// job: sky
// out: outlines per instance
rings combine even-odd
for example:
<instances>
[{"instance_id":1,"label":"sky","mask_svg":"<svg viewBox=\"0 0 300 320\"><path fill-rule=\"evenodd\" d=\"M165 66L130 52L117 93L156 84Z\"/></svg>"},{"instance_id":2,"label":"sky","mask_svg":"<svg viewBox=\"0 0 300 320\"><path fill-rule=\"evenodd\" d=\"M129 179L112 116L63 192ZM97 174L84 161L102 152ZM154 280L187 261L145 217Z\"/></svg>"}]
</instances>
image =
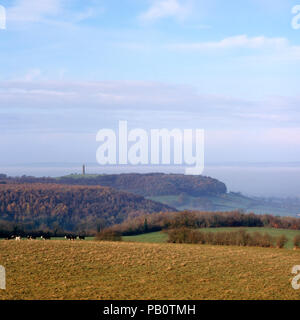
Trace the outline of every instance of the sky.
<instances>
[{"instance_id":1,"label":"sky","mask_svg":"<svg viewBox=\"0 0 300 320\"><path fill-rule=\"evenodd\" d=\"M205 162L220 163L233 161L250 162L289 162L300 161L300 67L300 29L292 29L293 7L300 4L300 0L209 0L84 0L0 0L0 5L6 9L6 29L0 29L0 165L29 163L74 162L95 162L97 149L96 134L102 128L116 129L120 120L127 120L129 128L158 129L162 128L205 129Z\"/></svg>"}]
</instances>

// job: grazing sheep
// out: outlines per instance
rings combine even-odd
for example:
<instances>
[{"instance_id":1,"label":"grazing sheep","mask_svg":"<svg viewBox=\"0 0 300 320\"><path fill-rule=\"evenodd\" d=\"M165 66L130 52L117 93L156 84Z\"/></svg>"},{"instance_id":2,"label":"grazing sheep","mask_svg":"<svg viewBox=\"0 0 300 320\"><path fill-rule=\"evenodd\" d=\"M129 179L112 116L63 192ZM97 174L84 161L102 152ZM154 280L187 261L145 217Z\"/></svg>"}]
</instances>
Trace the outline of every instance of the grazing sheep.
<instances>
[{"instance_id":1,"label":"grazing sheep","mask_svg":"<svg viewBox=\"0 0 300 320\"><path fill-rule=\"evenodd\" d=\"M11 235L10 237L5 238L5 240L15 240L16 238L16 236L15 235Z\"/></svg>"},{"instance_id":2,"label":"grazing sheep","mask_svg":"<svg viewBox=\"0 0 300 320\"><path fill-rule=\"evenodd\" d=\"M40 239L45 240L49 240L52 238L50 236L46 235L40 237L42 238Z\"/></svg>"},{"instance_id":3,"label":"grazing sheep","mask_svg":"<svg viewBox=\"0 0 300 320\"><path fill-rule=\"evenodd\" d=\"M30 240L36 240L36 236L27 236L27 239Z\"/></svg>"},{"instance_id":4,"label":"grazing sheep","mask_svg":"<svg viewBox=\"0 0 300 320\"><path fill-rule=\"evenodd\" d=\"M72 235L67 235L66 234L65 239L72 241L76 240L76 236Z\"/></svg>"}]
</instances>

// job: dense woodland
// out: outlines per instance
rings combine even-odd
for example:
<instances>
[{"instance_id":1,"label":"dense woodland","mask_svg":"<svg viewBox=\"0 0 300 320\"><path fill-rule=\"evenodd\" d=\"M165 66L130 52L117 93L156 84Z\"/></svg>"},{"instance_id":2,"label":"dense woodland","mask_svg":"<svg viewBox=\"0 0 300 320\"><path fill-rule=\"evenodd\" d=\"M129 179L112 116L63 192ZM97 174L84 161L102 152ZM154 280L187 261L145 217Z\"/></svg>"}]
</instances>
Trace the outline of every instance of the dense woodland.
<instances>
[{"instance_id":1,"label":"dense woodland","mask_svg":"<svg viewBox=\"0 0 300 320\"><path fill-rule=\"evenodd\" d=\"M96 231L100 229L117 223L121 223L131 215L138 215L148 213L175 210L167 206L147 199L141 196L119 191L107 187L93 186L72 186L52 184L39 184L0 184L0 229L5 231L15 229L16 227L28 230L56 231L58 234L61 230L70 231Z\"/></svg>"},{"instance_id":2,"label":"dense woodland","mask_svg":"<svg viewBox=\"0 0 300 320\"><path fill-rule=\"evenodd\" d=\"M74 175L62 177L56 179L50 178L21 177L17 178L13 178L3 177L2 183L54 183L72 185L88 185L93 186L97 185L109 187L124 191L133 193L148 197L155 196L180 195L185 193L195 197L200 196L214 194L222 194L227 192L226 185L218 180L203 176L188 176L180 174L173 174L152 173L148 174L127 174L105 175L96 175L88 176Z\"/></svg>"}]
</instances>

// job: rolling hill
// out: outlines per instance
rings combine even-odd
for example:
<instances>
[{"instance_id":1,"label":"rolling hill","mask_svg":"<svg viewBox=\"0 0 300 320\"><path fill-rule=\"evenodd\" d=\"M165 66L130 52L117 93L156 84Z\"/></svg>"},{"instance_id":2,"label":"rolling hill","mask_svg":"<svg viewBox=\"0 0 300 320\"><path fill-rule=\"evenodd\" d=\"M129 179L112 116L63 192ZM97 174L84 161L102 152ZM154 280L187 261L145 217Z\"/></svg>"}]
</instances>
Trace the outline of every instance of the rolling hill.
<instances>
[{"instance_id":1,"label":"rolling hill","mask_svg":"<svg viewBox=\"0 0 300 320\"><path fill-rule=\"evenodd\" d=\"M0 183L8 184L15 183L19 184L30 183L56 184L71 185L104 186L113 188L117 190L133 193L154 201L176 208L178 210L191 210L210 211L214 212L219 211L243 210L246 212L253 212L259 214L265 214L265 213L283 216L299 216L300 199L261 198L246 196L240 193L227 192L227 188L224 183L212 178L204 176L188 176L180 174L166 174L160 173L138 174L133 173L131 174L103 174L83 175L75 174L54 178L39 178L24 176L17 178L7 177L4 175L0 176Z\"/></svg>"},{"instance_id":2,"label":"rolling hill","mask_svg":"<svg viewBox=\"0 0 300 320\"><path fill-rule=\"evenodd\" d=\"M209 177L201 176L190 176L179 174L150 173L148 174L126 174L104 175L92 175L90 176L74 175L58 178L58 183L89 185L98 185L110 187L120 190L138 194L146 197L188 194L193 197L208 195L225 194L227 191L226 185L218 180Z\"/></svg>"},{"instance_id":3,"label":"rolling hill","mask_svg":"<svg viewBox=\"0 0 300 320\"><path fill-rule=\"evenodd\" d=\"M146 199L142 196L116 190L111 188L98 186L75 186L52 184L37 184L0 184L0 218L2 222L2 229L13 225L20 224L28 230L67 230L74 231L87 230L91 231L118 223L120 223L128 218L128 217L146 213L161 212L175 210L168 206Z\"/></svg>"},{"instance_id":4,"label":"rolling hill","mask_svg":"<svg viewBox=\"0 0 300 320\"><path fill-rule=\"evenodd\" d=\"M242 210L246 212L252 212L258 214L270 214L282 216L299 216L300 208L300 199L268 199L255 197L251 197L238 193L229 192L225 194L214 194L195 197L186 194L166 196L160 196L148 197L149 199L163 203L174 207L178 210L187 210L210 211L214 212L223 211Z\"/></svg>"},{"instance_id":5,"label":"rolling hill","mask_svg":"<svg viewBox=\"0 0 300 320\"><path fill-rule=\"evenodd\" d=\"M240 193L232 192L228 192L226 185L222 182L210 177L202 176L188 176L180 174L172 174L152 173L150 174L130 174L108 175L89 175L85 176L79 175L72 175L58 178L58 183L92 185L100 185L112 187L119 190L126 191L141 195L151 200L166 204L179 210L191 210L210 211L215 212L220 211L243 210L246 212L253 212L257 214L271 214L283 216L296 216L299 214L300 200L294 199L267 199L256 197L246 196Z\"/></svg>"}]
</instances>

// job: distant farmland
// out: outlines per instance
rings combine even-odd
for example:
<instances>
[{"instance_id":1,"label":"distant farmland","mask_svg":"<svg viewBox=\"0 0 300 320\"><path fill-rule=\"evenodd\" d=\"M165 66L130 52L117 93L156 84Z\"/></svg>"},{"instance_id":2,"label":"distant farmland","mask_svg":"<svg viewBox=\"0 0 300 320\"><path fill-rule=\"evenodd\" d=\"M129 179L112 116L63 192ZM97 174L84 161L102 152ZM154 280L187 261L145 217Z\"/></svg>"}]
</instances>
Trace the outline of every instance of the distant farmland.
<instances>
[{"instance_id":1,"label":"distant farmland","mask_svg":"<svg viewBox=\"0 0 300 320\"><path fill-rule=\"evenodd\" d=\"M118 243L89 241L75 242L57 241L0 241L0 264L5 266L7 274L7 291L0 290L0 299L116 299L224 299L300 299L300 292L291 288L292 266L300 264L300 251L243 247L228 247L201 245L156 244L134 243Z\"/></svg>"},{"instance_id":2,"label":"distant farmland","mask_svg":"<svg viewBox=\"0 0 300 320\"><path fill-rule=\"evenodd\" d=\"M296 216L299 212L299 205L298 201L284 201L282 198L279 203L267 201L263 199L248 197L238 193L228 193L224 194L205 195L196 197L188 195L180 196L176 195L162 196L157 196L147 197L150 199L174 207L179 210L186 210L184 209L203 211L230 211L238 209L242 209L246 212L252 212L258 214L266 214L266 213L283 216Z\"/></svg>"},{"instance_id":3,"label":"distant farmland","mask_svg":"<svg viewBox=\"0 0 300 320\"><path fill-rule=\"evenodd\" d=\"M272 236L277 237L281 235L285 235L287 237L288 241L285 246L285 248L292 249L293 247L293 239L295 236L300 234L300 230L293 230L281 229L253 227L249 228L233 227L226 228L207 228L199 229L199 231L204 232L222 232L226 231L229 232L239 230L245 230L250 233L257 232L270 234ZM124 241L136 242L153 243L162 243L167 242L168 237L166 233L162 232L156 232L134 236L129 236L123 237Z\"/></svg>"}]
</instances>

